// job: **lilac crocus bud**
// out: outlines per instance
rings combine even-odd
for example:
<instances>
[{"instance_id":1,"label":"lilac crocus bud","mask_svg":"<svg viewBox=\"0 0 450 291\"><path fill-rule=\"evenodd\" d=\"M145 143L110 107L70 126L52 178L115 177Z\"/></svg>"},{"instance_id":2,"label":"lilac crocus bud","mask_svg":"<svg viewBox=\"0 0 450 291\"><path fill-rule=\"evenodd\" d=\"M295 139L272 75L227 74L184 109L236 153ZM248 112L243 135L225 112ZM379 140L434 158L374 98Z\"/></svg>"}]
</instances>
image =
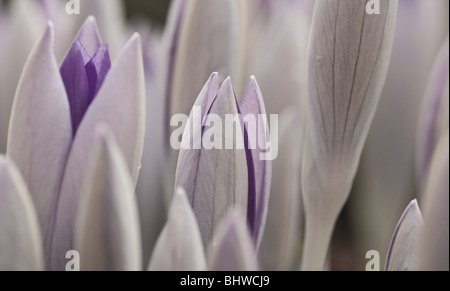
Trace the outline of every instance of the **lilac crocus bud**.
<instances>
[{"instance_id":1,"label":"lilac crocus bud","mask_svg":"<svg viewBox=\"0 0 450 291\"><path fill-rule=\"evenodd\" d=\"M247 159L246 151L243 147L237 148L240 139L243 146L244 134L239 118L233 124L233 132L236 138L232 136L226 137L226 133L222 126L225 122L225 115L238 116L238 109L230 79L228 78L218 91L218 85L217 74L213 75L200 93L185 129L177 167L175 187L183 187L186 191L187 195L196 215L204 244L208 245L218 224L224 217L228 208L233 205L239 208L246 215L249 189ZM214 147L210 148L204 147L203 140L211 141L211 137L214 137ZM232 149L224 149L222 142L226 143L231 141ZM212 117L218 117L219 121L208 118L201 122L207 114ZM203 128L198 128L199 124Z\"/></svg>"}]
</instances>

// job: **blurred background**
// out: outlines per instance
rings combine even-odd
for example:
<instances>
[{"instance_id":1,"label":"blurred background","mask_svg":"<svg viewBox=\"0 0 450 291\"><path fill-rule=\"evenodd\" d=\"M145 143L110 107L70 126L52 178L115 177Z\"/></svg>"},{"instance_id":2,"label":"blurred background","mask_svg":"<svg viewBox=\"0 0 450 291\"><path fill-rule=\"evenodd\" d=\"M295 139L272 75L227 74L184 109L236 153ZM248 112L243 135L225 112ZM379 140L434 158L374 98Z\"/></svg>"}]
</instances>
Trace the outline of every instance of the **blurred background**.
<instances>
[{"instance_id":1,"label":"blurred background","mask_svg":"<svg viewBox=\"0 0 450 291\"><path fill-rule=\"evenodd\" d=\"M124 0L127 16L129 19L136 18L146 18L150 20L153 24L158 25L163 25L165 22L167 14L171 1L172 0L129 0L125 1ZM0 0L2 2L6 5L12 0Z\"/></svg>"}]
</instances>

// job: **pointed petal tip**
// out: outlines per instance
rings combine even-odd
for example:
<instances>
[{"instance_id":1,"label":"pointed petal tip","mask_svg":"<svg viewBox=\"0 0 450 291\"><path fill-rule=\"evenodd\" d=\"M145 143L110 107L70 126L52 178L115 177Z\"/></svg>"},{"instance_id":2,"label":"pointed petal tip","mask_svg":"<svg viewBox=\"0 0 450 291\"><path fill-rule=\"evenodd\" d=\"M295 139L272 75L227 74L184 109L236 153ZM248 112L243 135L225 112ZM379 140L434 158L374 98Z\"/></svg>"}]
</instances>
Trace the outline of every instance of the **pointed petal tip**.
<instances>
[{"instance_id":1,"label":"pointed petal tip","mask_svg":"<svg viewBox=\"0 0 450 291\"><path fill-rule=\"evenodd\" d=\"M218 83L219 82L218 73L219 72L213 72L210 77L210 80Z\"/></svg>"},{"instance_id":2,"label":"pointed petal tip","mask_svg":"<svg viewBox=\"0 0 450 291\"><path fill-rule=\"evenodd\" d=\"M413 199L409 204L406 209L405 214L405 215L411 211L415 211L422 216L419 205L418 206L418 202L417 199Z\"/></svg>"},{"instance_id":3,"label":"pointed petal tip","mask_svg":"<svg viewBox=\"0 0 450 291\"><path fill-rule=\"evenodd\" d=\"M229 75L223 82L220 88L220 91L224 92L222 93L227 93L224 95L228 96L232 96L234 98L235 98L234 89L232 83L231 78ZM219 94L220 96L220 93Z\"/></svg>"},{"instance_id":4,"label":"pointed petal tip","mask_svg":"<svg viewBox=\"0 0 450 291\"><path fill-rule=\"evenodd\" d=\"M131 44L135 45L140 48L141 46L142 39L140 33L136 32L132 35L132 36L129 41L129 44Z\"/></svg>"},{"instance_id":5,"label":"pointed petal tip","mask_svg":"<svg viewBox=\"0 0 450 291\"><path fill-rule=\"evenodd\" d=\"M53 46L54 40L54 26L53 22L49 20L47 23L42 41L49 43L52 47Z\"/></svg>"}]
</instances>

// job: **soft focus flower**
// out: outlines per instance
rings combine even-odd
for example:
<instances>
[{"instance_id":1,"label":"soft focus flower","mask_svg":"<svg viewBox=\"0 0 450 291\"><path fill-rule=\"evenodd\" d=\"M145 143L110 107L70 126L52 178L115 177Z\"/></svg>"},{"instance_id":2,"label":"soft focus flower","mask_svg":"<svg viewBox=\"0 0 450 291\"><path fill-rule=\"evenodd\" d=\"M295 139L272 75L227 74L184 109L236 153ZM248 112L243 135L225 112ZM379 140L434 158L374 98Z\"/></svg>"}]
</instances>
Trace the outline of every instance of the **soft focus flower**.
<instances>
[{"instance_id":1,"label":"soft focus flower","mask_svg":"<svg viewBox=\"0 0 450 291\"><path fill-rule=\"evenodd\" d=\"M54 39L52 23L48 25L45 33L33 50L26 65L15 97L8 140L8 157L15 161L29 188L35 204L41 227L47 264L51 264L53 269L62 269L65 264L65 253L73 248L73 238L74 224L81 188L89 158L87 154L92 147L94 131L97 124L104 123L109 125L124 155L134 184L136 183L143 144L145 109L145 89L139 36L132 37L107 73L108 63L107 50L101 46L94 20L90 18L82 28L74 44L61 68L61 75L52 50ZM104 77L103 86L101 81Z\"/></svg>"},{"instance_id":2,"label":"soft focus flower","mask_svg":"<svg viewBox=\"0 0 450 291\"><path fill-rule=\"evenodd\" d=\"M365 6L376 0L172 0L164 28L132 17L129 22L131 2L118 0L80 0L80 14L66 12L66 0L13 0L0 3L0 155L0 192L0 270L163 270L198 271L321 270L360 269L369 251L381 258L386 270L448 270L448 182L448 79L448 0L380 0L380 14L370 14ZM144 1L134 6L167 5L164 1Z\"/></svg>"},{"instance_id":3,"label":"soft focus flower","mask_svg":"<svg viewBox=\"0 0 450 291\"><path fill-rule=\"evenodd\" d=\"M257 140L268 141L268 130L264 125L267 121L257 124L258 129L249 127L249 124L238 118L233 124L233 135L227 135L227 130L215 131L216 121L209 118L209 114L217 114L226 126L226 115L231 114L236 117L241 112L243 116L251 115L256 118L260 115L265 113L264 103L256 80L252 79L248 90L240 105L237 104L230 78L227 78L219 89L217 74L213 74L210 78L197 99L186 126L182 141L175 182L175 187L183 187L186 191L188 197L198 221L204 244L209 244L219 223L224 217L229 207L234 206L247 216L248 222L253 239L258 247L261 238L265 222L270 185L271 171L271 160L261 158L262 151L258 146L254 149L238 147L239 142L248 144L253 137ZM216 148L209 149L204 146L196 150L196 145L200 145L206 138L209 142L213 136L215 145L225 143L225 148ZM199 123L203 124L201 132L196 132L195 126ZM196 108L201 109L201 115L196 118ZM226 148L227 143L231 143L231 148Z\"/></svg>"}]
</instances>

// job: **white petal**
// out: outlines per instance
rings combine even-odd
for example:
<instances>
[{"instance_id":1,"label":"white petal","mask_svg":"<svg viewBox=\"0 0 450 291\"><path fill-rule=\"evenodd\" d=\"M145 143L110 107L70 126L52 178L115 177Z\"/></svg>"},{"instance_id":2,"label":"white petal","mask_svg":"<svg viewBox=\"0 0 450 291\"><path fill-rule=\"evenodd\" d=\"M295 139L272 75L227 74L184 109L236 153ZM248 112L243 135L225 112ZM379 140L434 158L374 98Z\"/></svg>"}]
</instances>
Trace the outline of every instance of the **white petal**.
<instances>
[{"instance_id":1,"label":"white petal","mask_svg":"<svg viewBox=\"0 0 450 291\"><path fill-rule=\"evenodd\" d=\"M66 93L53 52L54 35L53 26L50 22L43 36L34 48L28 60L23 72L15 98L12 115L8 143L7 155L15 162L28 186L37 211L42 233L47 261L51 246L51 232L55 218L59 191L70 146L72 141L70 113L69 105Z\"/></svg>"},{"instance_id":2,"label":"white petal","mask_svg":"<svg viewBox=\"0 0 450 291\"><path fill-rule=\"evenodd\" d=\"M25 184L19 172L13 163L6 161L4 157L0 155L0 202L0 242L0 271L36 271L43 270L44 263L42 255L42 245L37 218L34 207Z\"/></svg>"},{"instance_id":3,"label":"white petal","mask_svg":"<svg viewBox=\"0 0 450 291\"><path fill-rule=\"evenodd\" d=\"M0 60L1 65L0 72L0 153L5 153L6 149L8 130L12 105L14 96L23 67L32 48L36 41L38 41L46 22L42 19L35 1L18 0L16 1L11 1L9 8L9 20L4 24L7 24L6 35L2 35L3 51Z\"/></svg>"},{"instance_id":4,"label":"white petal","mask_svg":"<svg viewBox=\"0 0 450 291\"><path fill-rule=\"evenodd\" d=\"M215 232L218 224L226 214L228 207L235 205L245 214L247 213L248 187L248 178L246 154L245 149L236 149L239 141L235 138L240 136L243 144L243 133L240 125L233 124L234 135L233 140L233 149L205 149L203 142L201 151L183 148L180 152L180 157L177 169L176 187L183 187L186 191L188 198L192 205L202 234L203 242L207 247ZM209 130L213 131L222 137L222 147L224 148L225 138L225 114L237 115L237 108L233 90L229 77L223 84L216 99L210 109L210 114L221 117L222 125L205 126L205 132ZM185 130L184 140L187 136Z\"/></svg>"},{"instance_id":5,"label":"white petal","mask_svg":"<svg viewBox=\"0 0 450 291\"><path fill-rule=\"evenodd\" d=\"M158 69L161 67L162 60L157 53L160 45L160 39L155 40L153 34L148 41L143 43L144 47L144 67L147 81L146 86L147 90L146 109L146 128L144 148L142 159L142 166L136 188L141 226L141 230L143 253L143 265L148 266L152 251L160 233L167 219L167 208L164 202L165 194L165 182L167 178L163 169L168 169L165 153L166 151L163 135L165 129L164 116L165 100L160 98L159 91L163 84L160 80L162 72Z\"/></svg>"},{"instance_id":6,"label":"white petal","mask_svg":"<svg viewBox=\"0 0 450 291\"><path fill-rule=\"evenodd\" d=\"M207 268L203 246L200 233L194 213L183 189L179 188L176 193L168 214L168 220L156 244L149 266L149 271L206 271Z\"/></svg>"},{"instance_id":7,"label":"white petal","mask_svg":"<svg viewBox=\"0 0 450 291\"><path fill-rule=\"evenodd\" d=\"M95 141L90 154L90 160L83 183L83 188L80 198L80 205L77 213L76 224L75 248L80 254L80 269L86 271L129 271L142 269L139 224L138 214L133 185L126 162L109 128L100 126L95 137Z\"/></svg>"},{"instance_id":8,"label":"white petal","mask_svg":"<svg viewBox=\"0 0 450 291\"><path fill-rule=\"evenodd\" d=\"M423 233L423 221L421 213L416 200L413 200L404 211L398 223L391 241L389 252L387 257L385 271L414 271L418 270L417 247L420 238Z\"/></svg>"},{"instance_id":9,"label":"white petal","mask_svg":"<svg viewBox=\"0 0 450 291\"><path fill-rule=\"evenodd\" d=\"M303 269L322 270L335 221L349 194L357 168L362 149L385 81L395 29L398 1L381 1L381 14L374 17L366 13L366 0L325 0L316 2L309 50L308 81L309 90L308 119L308 138L305 146L302 174L303 188L306 216L306 238L303 260Z\"/></svg>"},{"instance_id":10,"label":"white petal","mask_svg":"<svg viewBox=\"0 0 450 291\"><path fill-rule=\"evenodd\" d=\"M292 128L303 128L297 110L288 110L283 112L280 116L279 131L279 155L273 162L271 193L268 208L267 220L263 238L259 250L261 265L265 270L290 270L295 267L298 268L298 257L295 253L299 246L299 242L301 237L300 231L303 224L303 220L301 198L301 157L303 143L304 133L298 132L292 135Z\"/></svg>"},{"instance_id":11,"label":"white petal","mask_svg":"<svg viewBox=\"0 0 450 291\"><path fill-rule=\"evenodd\" d=\"M420 270L432 270L449 271L449 132L447 131L442 137L435 151L431 165L427 183L424 191L424 229L422 241L419 254L419 266Z\"/></svg>"},{"instance_id":12,"label":"white petal","mask_svg":"<svg viewBox=\"0 0 450 291\"><path fill-rule=\"evenodd\" d=\"M88 161L87 153L92 149L95 126L101 123L107 124L111 129L125 158L134 186L137 179L143 150L145 123L145 86L141 50L140 37L136 34L130 40L112 66L98 94L88 109L75 137L68 160L63 180L57 212L57 218L52 249L52 268L63 269L64 254L73 246L73 235L74 219L76 214L81 186Z\"/></svg>"},{"instance_id":13,"label":"white petal","mask_svg":"<svg viewBox=\"0 0 450 291\"><path fill-rule=\"evenodd\" d=\"M247 223L245 217L237 210L233 209L228 212L223 221L221 226L215 235L210 249L208 253L208 263L210 271L257 271L258 269L255 252L250 234L247 227Z\"/></svg>"}]
</instances>

